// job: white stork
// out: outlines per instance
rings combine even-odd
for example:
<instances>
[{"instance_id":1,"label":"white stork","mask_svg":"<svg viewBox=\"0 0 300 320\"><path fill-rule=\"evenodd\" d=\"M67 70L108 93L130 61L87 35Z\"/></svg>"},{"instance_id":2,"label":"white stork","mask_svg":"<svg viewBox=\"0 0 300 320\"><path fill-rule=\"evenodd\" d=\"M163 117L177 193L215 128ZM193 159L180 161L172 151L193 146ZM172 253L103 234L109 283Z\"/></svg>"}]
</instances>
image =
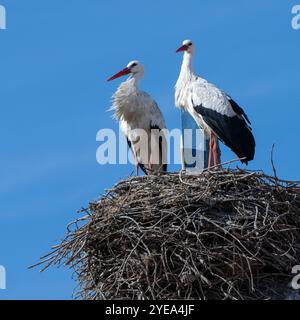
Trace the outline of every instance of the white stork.
<instances>
[{"instance_id":1,"label":"white stork","mask_svg":"<svg viewBox=\"0 0 300 320\"><path fill-rule=\"evenodd\" d=\"M180 48L175 52L184 52L182 67L176 86L175 98L176 106L182 108L190 113L200 127L210 138L209 162L207 166L211 167L214 159L214 164L220 164L220 152L216 142L218 138L236 154L242 162L248 164L248 161L253 160L255 152L255 140L252 134L249 120L243 109L229 96L215 86L204 79L194 74L193 67L193 61L195 49L193 42L190 40L185 40Z\"/></svg>"},{"instance_id":2,"label":"white stork","mask_svg":"<svg viewBox=\"0 0 300 320\"><path fill-rule=\"evenodd\" d=\"M144 76L144 66L138 61L131 61L128 66L107 80L110 81L125 75L130 75L127 80L123 82L113 96L113 108L115 112L115 118L120 122L120 126L127 139L128 144L132 151L136 162L136 174L138 175L139 166L146 175L149 172L167 172L167 144L165 134L163 130L166 128L165 121L161 112L156 102L145 92L139 90L138 87L139 80Z\"/></svg>"}]
</instances>

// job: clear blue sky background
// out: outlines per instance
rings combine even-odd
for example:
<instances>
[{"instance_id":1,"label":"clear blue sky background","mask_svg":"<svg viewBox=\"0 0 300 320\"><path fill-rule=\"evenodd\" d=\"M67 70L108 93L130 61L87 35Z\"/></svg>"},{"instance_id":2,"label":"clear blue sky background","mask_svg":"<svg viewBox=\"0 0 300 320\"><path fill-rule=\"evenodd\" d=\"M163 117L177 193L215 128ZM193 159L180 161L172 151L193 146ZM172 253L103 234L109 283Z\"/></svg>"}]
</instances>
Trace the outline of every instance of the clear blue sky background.
<instances>
[{"instance_id":1,"label":"clear blue sky background","mask_svg":"<svg viewBox=\"0 0 300 320\"><path fill-rule=\"evenodd\" d=\"M174 52L183 39L192 38L197 44L197 55L195 66L197 72L229 93L244 107L252 120L257 143L256 159L248 167L270 172L270 151L272 144L276 143L275 161L280 177L299 180L299 129L300 103L299 84L300 31L291 29L291 7L300 1L264 0L155 1L43 0L0 0L7 10L7 31L0 31L0 88L1 120L0 131L1 140L0 175L0 264L7 268L7 291L0 291L0 299L69 299L75 286L70 273L63 268L50 270L43 274L26 268L64 236L66 224L78 216L76 211L98 197L121 178L127 177L133 170L133 166L99 166L94 158L98 144L94 138L100 128L119 128L106 111L110 105L110 98L120 81L107 84L106 79L133 59L140 59L146 67L146 75L141 87L150 93L160 105L170 129L180 126L180 112L174 109L173 88L177 78L182 57ZM222 160L230 160L235 156L225 149Z\"/></svg>"}]
</instances>

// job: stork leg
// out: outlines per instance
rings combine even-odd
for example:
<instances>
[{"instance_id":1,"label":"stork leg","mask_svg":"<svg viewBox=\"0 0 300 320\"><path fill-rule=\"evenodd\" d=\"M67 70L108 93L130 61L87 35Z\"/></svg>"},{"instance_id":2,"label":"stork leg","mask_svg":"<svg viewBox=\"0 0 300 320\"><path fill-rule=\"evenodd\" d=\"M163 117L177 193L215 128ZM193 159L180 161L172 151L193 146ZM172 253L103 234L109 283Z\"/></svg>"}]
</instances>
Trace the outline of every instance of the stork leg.
<instances>
[{"instance_id":1,"label":"stork leg","mask_svg":"<svg viewBox=\"0 0 300 320\"><path fill-rule=\"evenodd\" d=\"M212 146L213 148L213 140L212 133L210 134L209 147L209 155L208 164L208 168L211 168L213 165L212 158L213 150Z\"/></svg>"},{"instance_id":2,"label":"stork leg","mask_svg":"<svg viewBox=\"0 0 300 320\"><path fill-rule=\"evenodd\" d=\"M140 175L139 174L139 163L137 157L137 156L134 150L133 150L136 166L136 176Z\"/></svg>"},{"instance_id":3,"label":"stork leg","mask_svg":"<svg viewBox=\"0 0 300 320\"><path fill-rule=\"evenodd\" d=\"M220 156L220 151L218 145L218 139L214 133L213 132L211 136L212 142L212 148L214 161L214 165L216 166L220 165L221 161Z\"/></svg>"},{"instance_id":4,"label":"stork leg","mask_svg":"<svg viewBox=\"0 0 300 320\"><path fill-rule=\"evenodd\" d=\"M140 175L139 174L139 163L137 157L137 155L135 151L134 145L132 143L131 148L135 161L136 169L136 176Z\"/></svg>"},{"instance_id":5,"label":"stork leg","mask_svg":"<svg viewBox=\"0 0 300 320\"><path fill-rule=\"evenodd\" d=\"M136 176L140 175L139 174L139 163L136 152L134 150L134 154L136 165Z\"/></svg>"},{"instance_id":6,"label":"stork leg","mask_svg":"<svg viewBox=\"0 0 300 320\"><path fill-rule=\"evenodd\" d=\"M150 171L152 171L152 164L151 159L149 159L148 166Z\"/></svg>"},{"instance_id":7,"label":"stork leg","mask_svg":"<svg viewBox=\"0 0 300 320\"><path fill-rule=\"evenodd\" d=\"M217 163L220 167L221 163L221 152L220 147L218 143L218 139L216 139L216 144L217 158Z\"/></svg>"},{"instance_id":8,"label":"stork leg","mask_svg":"<svg viewBox=\"0 0 300 320\"><path fill-rule=\"evenodd\" d=\"M209 149L209 155L208 164L208 168L213 168L211 167L216 166L220 165L221 162L220 151L218 144L218 140L217 136L213 133L211 132L210 136Z\"/></svg>"},{"instance_id":9,"label":"stork leg","mask_svg":"<svg viewBox=\"0 0 300 320\"><path fill-rule=\"evenodd\" d=\"M215 166L218 165L217 160L217 150L216 146L217 146L216 144L215 137L213 134L213 144L212 142L213 146L212 145L213 153L213 161Z\"/></svg>"}]
</instances>

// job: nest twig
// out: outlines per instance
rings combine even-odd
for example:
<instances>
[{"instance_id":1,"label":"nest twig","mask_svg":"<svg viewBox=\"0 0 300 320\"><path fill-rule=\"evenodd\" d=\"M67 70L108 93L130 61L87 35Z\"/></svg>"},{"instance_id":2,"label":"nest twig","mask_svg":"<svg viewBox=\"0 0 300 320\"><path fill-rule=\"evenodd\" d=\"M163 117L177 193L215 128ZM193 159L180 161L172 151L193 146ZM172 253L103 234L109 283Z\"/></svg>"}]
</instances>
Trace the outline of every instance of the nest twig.
<instances>
[{"instance_id":1,"label":"nest twig","mask_svg":"<svg viewBox=\"0 0 300 320\"><path fill-rule=\"evenodd\" d=\"M78 279L79 286L78 297L85 299L257 299L282 298L276 287L287 286L292 277L291 272L294 265L300 264L300 195L298 182L286 181L267 175L262 172L226 169L212 172L208 171L198 175L170 174L159 176L135 177L120 182L103 196L101 200L91 204L83 211L87 214L69 225L66 237L51 253L43 257L39 265L43 265L43 270L54 264L59 265L63 264L73 269Z\"/></svg>"}]
</instances>

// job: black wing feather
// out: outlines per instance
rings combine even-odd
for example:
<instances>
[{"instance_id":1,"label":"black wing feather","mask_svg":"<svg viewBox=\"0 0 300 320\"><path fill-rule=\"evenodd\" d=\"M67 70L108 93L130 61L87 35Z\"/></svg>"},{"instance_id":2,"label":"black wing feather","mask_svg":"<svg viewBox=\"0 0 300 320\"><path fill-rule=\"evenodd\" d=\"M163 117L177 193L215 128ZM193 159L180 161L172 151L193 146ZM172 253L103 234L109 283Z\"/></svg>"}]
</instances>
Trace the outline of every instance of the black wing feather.
<instances>
[{"instance_id":1,"label":"black wing feather","mask_svg":"<svg viewBox=\"0 0 300 320\"><path fill-rule=\"evenodd\" d=\"M241 161L247 164L249 161L253 160L255 152L255 140L253 135L251 131L247 125L245 121L237 116L230 117L219 113L211 109L206 108L201 105L194 107L196 112L200 114L205 122L213 131L223 143L227 146L240 158L247 158Z\"/></svg>"},{"instance_id":2,"label":"black wing feather","mask_svg":"<svg viewBox=\"0 0 300 320\"><path fill-rule=\"evenodd\" d=\"M248 117L242 108L231 98L227 101L229 101L235 113L237 113L239 115L244 117L247 122L251 125L251 123Z\"/></svg>"}]
</instances>

